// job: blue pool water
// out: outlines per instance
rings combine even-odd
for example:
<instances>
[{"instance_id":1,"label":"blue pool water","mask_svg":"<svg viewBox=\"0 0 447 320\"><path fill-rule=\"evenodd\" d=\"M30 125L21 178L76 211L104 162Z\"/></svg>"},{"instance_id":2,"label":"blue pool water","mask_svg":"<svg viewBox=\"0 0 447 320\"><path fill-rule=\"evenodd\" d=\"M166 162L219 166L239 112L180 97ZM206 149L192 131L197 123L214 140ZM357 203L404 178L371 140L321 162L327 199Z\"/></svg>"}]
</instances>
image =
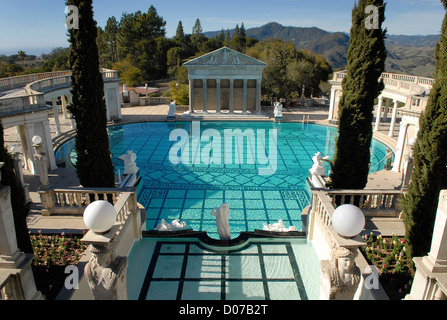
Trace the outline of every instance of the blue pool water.
<instances>
[{"instance_id":1,"label":"blue pool water","mask_svg":"<svg viewBox=\"0 0 447 320\"><path fill-rule=\"evenodd\" d=\"M137 163L142 179L137 199L147 210L147 230L154 229L164 218L168 223L177 218L187 223L188 227L198 231L206 231L211 238L218 238L215 216L211 215L212 209L224 203L229 203L231 233L233 238L237 237L241 231L250 231L263 228L264 223L273 224L282 219L286 227L295 226L299 231L302 227L301 212L310 202L310 192L306 180L313 164L312 157L318 152L333 158L337 133L337 128L313 124L257 122L200 122L200 135L198 140L190 136L196 133L191 122L155 122L120 125L109 127L110 146L116 173L124 171L124 163L118 157L130 150L137 154ZM383 169L386 145L374 140L372 144L371 172ZM225 130L235 130L240 129L242 133L253 132L254 142L249 144L245 138L243 145L238 145L234 138L230 149L225 143ZM56 157L65 161L72 167L76 160L72 139L57 150ZM189 150L181 149L180 136L169 140L170 134L175 130L188 134ZM268 157L272 155L272 150L276 151L273 171L261 174L262 170L268 167ZM204 133L210 133L222 139L204 137ZM277 134L277 139L269 138L274 129ZM185 163L175 164L175 160L183 159Z\"/></svg>"}]
</instances>

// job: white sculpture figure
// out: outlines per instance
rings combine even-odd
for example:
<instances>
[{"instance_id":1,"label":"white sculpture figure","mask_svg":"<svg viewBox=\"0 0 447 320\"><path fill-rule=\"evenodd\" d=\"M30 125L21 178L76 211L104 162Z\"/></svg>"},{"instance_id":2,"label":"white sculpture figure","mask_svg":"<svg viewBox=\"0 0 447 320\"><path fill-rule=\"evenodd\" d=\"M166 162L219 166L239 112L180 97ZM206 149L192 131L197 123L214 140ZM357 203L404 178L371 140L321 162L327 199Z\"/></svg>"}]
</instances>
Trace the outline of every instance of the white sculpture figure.
<instances>
[{"instance_id":1,"label":"white sculpture figure","mask_svg":"<svg viewBox=\"0 0 447 320\"><path fill-rule=\"evenodd\" d=\"M282 114L283 108L282 104L280 102L276 102L275 104L274 115L275 118L279 118L283 116Z\"/></svg>"},{"instance_id":2,"label":"white sculpture figure","mask_svg":"<svg viewBox=\"0 0 447 320\"><path fill-rule=\"evenodd\" d=\"M97 250L92 246L92 256L91 258L85 267L85 272L87 276L87 281L89 286L92 291L95 300L115 300L124 299L128 297L122 296L123 288L126 284L126 278L128 262L128 258L124 256L115 256L114 252Z\"/></svg>"},{"instance_id":3,"label":"white sculpture figure","mask_svg":"<svg viewBox=\"0 0 447 320\"><path fill-rule=\"evenodd\" d=\"M176 108L176 101L172 101L169 105L169 109L167 118L169 119L167 120L175 120Z\"/></svg>"},{"instance_id":4,"label":"white sculpture figure","mask_svg":"<svg viewBox=\"0 0 447 320\"><path fill-rule=\"evenodd\" d=\"M123 154L118 158L124 161L124 175L135 174L137 173L139 169L138 168L136 165L136 158L137 156L134 152L133 154L133 150L129 150L127 154Z\"/></svg>"},{"instance_id":5,"label":"white sculpture figure","mask_svg":"<svg viewBox=\"0 0 447 320\"><path fill-rule=\"evenodd\" d=\"M173 231L182 229L186 227L188 227L187 226L186 222L180 222L180 220L178 219L173 220L170 224L167 223L165 219L162 219L160 224L156 225L158 226L153 230L162 231Z\"/></svg>"},{"instance_id":6,"label":"white sculpture figure","mask_svg":"<svg viewBox=\"0 0 447 320\"><path fill-rule=\"evenodd\" d=\"M299 231L293 226L288 227L290 228L286 228L283 222L284 221L280 219L278 222L278 223L271 224L269 225L265 223L264 224L263 230L266 231L284 232Z\"/></svg>"},{"instance_id":7,"label":"white sculpture figure","mask_svg":"<svg viewBox=\"0 0 447 320\"><path fill-rule=\"evenodd\" d=\"M325 171L324 162L329 160L329 156L322 157L321 152L317 152L312 159L314 163L311 169L310 168L310 172L312 175L323 176L325 175Z\"/></svg>"},{"instance_id":8,"label":"white sculpture figure","mask_svg":"<svg viewBox=\"0 0 447 320\"><path fill-rule=\"evenodd\" d=\"M320 281L322 282L322 293L330 300L352 300L360 282L361 274L360 268L355 263L356 252L343 247L334 248L331 254L332 258L331 261L325 260L321 267L322 276Z\"/></svg>"},{"instance_id":9,"label":"white sculpture figure","mask_svg":"<svg viewBox=\"0 0 447 320\"><path fill-rule=\"evenodd\" d=\"M212 210L211 214L215 216L216 216L216 223L219 236L221 240L231 240L229 222L228 223L229 217L229 205L225 203L220 206L220 208L216 207Z\"/></svg>"}]
</instances>

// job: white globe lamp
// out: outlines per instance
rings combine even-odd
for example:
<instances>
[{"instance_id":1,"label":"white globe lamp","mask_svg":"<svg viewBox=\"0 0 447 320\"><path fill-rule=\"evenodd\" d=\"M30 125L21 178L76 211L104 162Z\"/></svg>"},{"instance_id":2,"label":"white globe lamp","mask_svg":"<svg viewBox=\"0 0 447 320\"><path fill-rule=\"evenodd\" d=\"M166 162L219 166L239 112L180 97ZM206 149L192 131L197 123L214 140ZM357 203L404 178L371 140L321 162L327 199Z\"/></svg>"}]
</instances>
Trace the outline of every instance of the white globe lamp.
<instances>
[{"instance_id":1,"label":"white globe lamp","mask_svg":"<svg viewBox=\"0 0 447 320\"><path fill-rule=\"evenodd\" d=\"M88 229L98 234L105 233L111 229L115 222L117 213L113 205L106 201L102 200L99 200L92 203L86 208L84 212L83 217L84 222Z\"/></svg>"},{"instance_id":2,"label":"white globe lamp","mask_svg":"<svg viewBox=\"0 0 447 320\"><path fill-rule=\"evenodd\" d=\"M416 138L412 138L408 140L408 144L410 147L414 147L416 144L417 140Z\"/></svg>"},{"instance_id":3,"label":"white globe lamp","mask_svg":"<svg viewBox=\"0 0 447 320\"><path fill-rule=\"evenodd\" d=\"M15 146L12 146L11 151L12 154L15 154L20 153L20 149L17 145L13 145Z\"/></svg>"},{"instance_id":4,"label":"white globe lamp","mask_svg":"<svg viewBox=\"0 0 447 320\"><path fill-rule=\"evenodd\" d=\"M332 225L336 231L339 235L345 238L351 238L359 234L363 229L365 225L365 218L363 212L357 207L353 205L349 204L345 204L340 206L335 209L332 218Z\"/></svg>"},{"instance_id":5,"label":"white globe lamp","mask_svg":"<svg viewBox=\"0 0 447 320\"><path fill-rule=\"evenodd\" d=\"M32 141L34 145L38 145L42 144L42 138L39 136L37 135L33 137L32 140Z\"/></svg>"}]
</instances>

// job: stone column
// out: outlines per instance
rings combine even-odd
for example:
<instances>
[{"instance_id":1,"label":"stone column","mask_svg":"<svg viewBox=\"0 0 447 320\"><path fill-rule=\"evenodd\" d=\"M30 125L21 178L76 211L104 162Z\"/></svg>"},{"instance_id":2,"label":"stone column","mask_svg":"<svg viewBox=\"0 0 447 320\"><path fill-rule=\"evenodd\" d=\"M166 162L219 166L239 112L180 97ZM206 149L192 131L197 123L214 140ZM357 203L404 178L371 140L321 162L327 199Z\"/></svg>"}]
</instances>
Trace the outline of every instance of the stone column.
<instances>
[{"instance_id":1,"label":"stone column","mask_svg":"<svg viewBox=\"0 0 447 320\"><path fill-rule=\"evenodd\" d=\"M33 175L37 175L37 169L33 159L32 139L34 135L34 125L35 124L31 123L19 127L19 134L22 145L22 150L24 154L25 162L25 168L30 171Z\"/></svg>"},{"instance_id":2,"label":"stone column","mask_svg":"<svg viewBox=\"0 0 447 320\"><path fill-rule=\"evenodd\" d=\"M73 130L76 129L76 124L75 119L74 119L72 114L70 112L71 127ZM70 106L72 103L72 95L69 95L68 98L68 102ZM117 102L118 104L120 103L119 96L119 90L117 90L117 98L118 98Z\"/></svg>"},{"instance_id":3,"label":"stone column","mask_svg":"<svg viewBox=\"0 0 447 320\"><path fill-rule=\"evenodd\" d=\"M388 119L388 115L389 109L390 99L386 99L385 108L383 120L386 122Z\"/></svg>"},{"instance_id":4,"label":"stone column","mask_svg":"<svg viewBox=\"0 0 447 320\"><path fill-rule=\"evenodd\" d=\"M221 79L219 78L217 79L216 80L216 113L220 113L221 111L221 92L220 87Z\"/></svg>"},{"instance_id":5,"label":"stone column","mask_svg":"<svg viewBox=\"0 0 447 320\"><path fill-rule=\"evenodd\" d=\"M42 137L45 142L46 147L47 151L46 156L47 154L48 167L51 171L57 169L57 166L54 153L49 124L49 120L45 120L42 124L44 129L44 137Z\"/></svg>"},{"instance_id":6,"label":"stone column","mask_svg":"<svg viewBox=\"0 0 447 320\"><path fill-rule=\"evenodd\" d=\"M202 78L203 88L203 112L206 113L207 113L207 80L205 77L203 80Z\"/></svg>"},{"instance_id":7,"label":"stone column","mask_svg":"<svg viewBox=\"0 0 447 320\"><path fill-rule=\"evenodd\" d=\"M245 77L243 80L243 114L246 114L247 112L247 80Z\"/></svg>"},{"instance_id":8,"label":"stone column","mask_svg":"<svg viewBox=\"0 0 447 320\"><path fill-rule=\"evenodd\" d=\"M63 115L64 119L69 119L69 113L67 109L67 97L68 96L64 95L62 97L61 95L62 107L63 111Z\"/></svg>"},{"instance_id":9,"label":"stone column","mask_svg":"<svg viewBox=\"0 0 447 320\"><path fill-rule=\"evenodd\" d=\"M104 88L104 95L106 107L106 117L107 121L110 121L112 119L111 114L111 110L114 106L111 105L111 103L108 92L108 89Z\"/></svg>"},{"instance_id":10,"label":"stone column","mask_svg":"<svg viewBox=\"0 0 447 320\"><path fill-rule=\"evenodd\" d=\"M378 98L378 104L376 116L376 119L374 131L379 131L381 118L381 114L383 105L383 98L384 97L380 96Z\"/></svg>"},{"instance_id":11,"label":"stone column","mask_svg":"<svg viewBox=\"0 0 447 320\"><path fill-rule=\"evenodd\" d=\"M416 266L416 271L410 294L406 296L405 300L437 300L441 299L445 300L446 296L438 284L438 282L444 282L447 272L447 190L441 190L439 197L438 208L435 221L431 246L430 251L427 256L413 258Z\"/></svg>"},{"instance_id":12,"label":"stone column","mask_svg":"<svg viewBox=\"0 0 447 320\"><path fill-rule=\"evenodd\" d=\"M8 186L0 186L0 270L3 275L9 275L4 286L4 291L6 300L43 300L42 294L37 291L31 265L33 260L33 254L26 254L20 251L18 247L11 202L11 188Z\"/></svg>"},{"instance_id":13,"label":"stone column","mask_svg":"<svg viewBox=\"0 0 447 320\"><path fill-rule=\"evenodd\" d=\"M257 114L261 113L261 84L262 78L258 78L256 81L256 112Z\"/></svg>"},{"instance_id":14,"label":"stone column","mask_svg":"<svg viewBox=\"0 0 447 320\"><path fill-rule=\"evenodd\" d=\"M55 120L56 128L56 135L60 135L61 134L59 118L59 112L58 108L57 101L56 99L52 99L52 103L54 116Z\"/></svg>"},{"instance_id":15,"label":"stone column","mask_svg":"<svg viewBox=\"0 0 447 320\"><path fill-rule=\"evenodd\" d=\"M229 108L229 112L230 114L234 113L234 79L230 78L230 95Z\"/></svg>"},{"instance_id":16,"label":"stone column","mask_svg":"<svg viewBox=\"0 0 447 320\"><path fill-rule=\"evenodd\" d=\"M399 101L398 100L394 100L394 106L393 111L390 128L388 136L393 137L394 135L394 131L397 115L397 110Z\"/></svg>"},{"instance_id":17,"label":"stone column","mask_svg":"<svg viewBox=\"0 0 447 320\"><path fill-rule=\"evenodd\" d=\"M193 79L189 79L189 112L190 114L194 113L194 81Z\"/></svg>"},{"instance_id":18,"label":"stone column","mask_svg":"<svg viewBox=\"0 0 447 320\"><path fill-rule=\"evenodd\" d=\"M331 89L330 104L329 111L328 120L333 120L334 117L333 116L335 104L336 91L335 89Z\"/></svg>"}]
</instances>

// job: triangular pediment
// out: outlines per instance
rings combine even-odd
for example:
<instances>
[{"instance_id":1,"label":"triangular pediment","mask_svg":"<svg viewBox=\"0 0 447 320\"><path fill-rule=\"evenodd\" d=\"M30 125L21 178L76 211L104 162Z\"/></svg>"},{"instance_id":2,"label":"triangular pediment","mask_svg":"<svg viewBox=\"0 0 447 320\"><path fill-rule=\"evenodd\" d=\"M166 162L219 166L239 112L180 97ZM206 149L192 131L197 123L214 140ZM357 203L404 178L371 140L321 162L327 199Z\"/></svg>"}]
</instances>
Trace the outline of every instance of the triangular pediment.
<instances>
[{"instance_id":1,"label":"triangular pediment","mask_svg":"<svg viewBox=\"0 0 447 320\"><path fill-rule=\"evenodd\" d=\"M245 65L258 66L267 66L267 64L263 62L246 55L234 50L227 47L224 47L217 50L204 55L189 61L184 64L186 66L197 66L201 65L206 66L235 66L239 65L241 66Z\"/></svg>"}]
</instances>

